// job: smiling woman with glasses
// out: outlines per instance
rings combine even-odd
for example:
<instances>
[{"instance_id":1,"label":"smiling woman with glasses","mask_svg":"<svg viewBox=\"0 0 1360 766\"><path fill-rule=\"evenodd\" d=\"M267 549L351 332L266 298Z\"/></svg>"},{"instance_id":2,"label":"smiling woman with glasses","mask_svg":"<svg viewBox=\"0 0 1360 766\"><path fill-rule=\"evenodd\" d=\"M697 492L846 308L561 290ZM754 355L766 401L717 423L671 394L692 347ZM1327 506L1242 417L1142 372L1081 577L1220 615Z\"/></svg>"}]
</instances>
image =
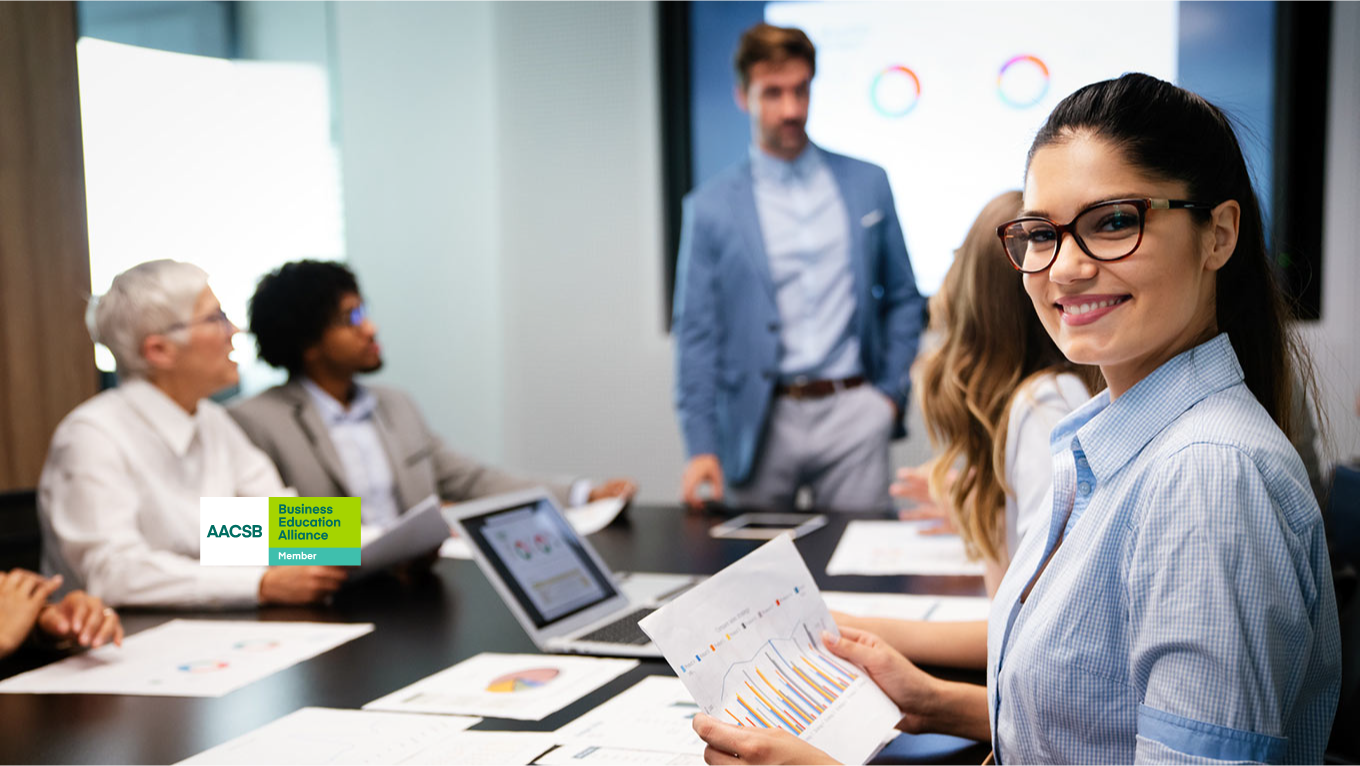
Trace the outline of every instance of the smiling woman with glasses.
<instances>
[{"instance_id":1,"label":"smiling woman with glasses","mask_svg":"<svg viewBox=\"0 0 1360 766\"><path fill-rule=\"evenodd\" d=\"M872 633L848 629L827 644L836 655L863 666L903 712L899 728L991 739L997 763L1320 763L1333 723L1341 677L1337 611L1323 523L1302 462L1289 441L1291 380L1309 380L1307 359L1296 350L1266 252L1258 204L1238 142L1225 114L1199 96L1147 75L1134 74L1084 87L1061 101L1038 134L1028 156L1023 214L997 230L1042 325L1070 362L1098 365L1109 387L1056 424L1048 445L1053 477L1046 520L1022 540L994 599L988 623L986 688L933 679ZM764 762L822 762L822 754L797 751L798 743L769 733L757 751ZM711 763L736 762L726 755L752 749L712 735L713 721L696 718Z\"/></svg>"}]
</instances>

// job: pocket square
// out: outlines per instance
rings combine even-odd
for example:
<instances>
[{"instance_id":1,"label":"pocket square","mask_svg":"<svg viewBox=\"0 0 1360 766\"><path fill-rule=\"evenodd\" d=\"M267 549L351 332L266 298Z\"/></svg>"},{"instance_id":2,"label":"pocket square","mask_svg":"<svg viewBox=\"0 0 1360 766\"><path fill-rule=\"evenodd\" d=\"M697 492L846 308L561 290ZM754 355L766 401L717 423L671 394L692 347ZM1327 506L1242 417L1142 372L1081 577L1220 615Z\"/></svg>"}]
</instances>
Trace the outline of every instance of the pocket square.
<instances>
[{"instance_id":1,"label":"pocket square","mask_svg":"<svg viewBox=\"0 0 1360 766\"><path fill-rule=\"evenodd\" d=\"M871 227L881 221L885 217L881 209L876 209L866 214L861 219L861 225L865 228Z\"/></svg>"}]
</instances>

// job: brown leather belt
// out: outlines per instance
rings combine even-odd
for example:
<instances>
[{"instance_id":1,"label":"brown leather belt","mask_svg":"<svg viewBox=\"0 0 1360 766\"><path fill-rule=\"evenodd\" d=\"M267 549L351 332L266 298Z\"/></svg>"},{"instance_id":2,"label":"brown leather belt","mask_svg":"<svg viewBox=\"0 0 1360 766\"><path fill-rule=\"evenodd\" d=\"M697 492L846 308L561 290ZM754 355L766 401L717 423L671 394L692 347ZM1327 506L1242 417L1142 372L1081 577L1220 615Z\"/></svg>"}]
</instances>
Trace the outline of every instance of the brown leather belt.
<instances>
[{"instance_id":1,"label":"brown leather belt","mask_svg":"<svg viewBox=\"0 0 1360 766\"><path fill-rule=\"evenodd\" d=\"M775 394L781 396L786 396L796 399L815 399L829 396L837 392L857 387L865 383L866 379L862 375L838 380L817 380L798 383L780 384L775 387Z\"/></svg>"}]
</instances>

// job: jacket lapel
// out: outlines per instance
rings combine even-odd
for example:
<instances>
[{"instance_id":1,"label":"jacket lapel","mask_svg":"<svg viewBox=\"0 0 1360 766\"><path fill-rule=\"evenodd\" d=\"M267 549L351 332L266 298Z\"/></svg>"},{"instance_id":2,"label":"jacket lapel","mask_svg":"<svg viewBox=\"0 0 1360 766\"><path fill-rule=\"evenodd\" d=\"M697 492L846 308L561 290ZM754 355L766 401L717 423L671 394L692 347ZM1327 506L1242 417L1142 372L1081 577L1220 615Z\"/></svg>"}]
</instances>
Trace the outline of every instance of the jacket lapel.
<instances>
[{"instance_id":1,"label":"jacket lapel","mask_svg":"<svg viewBox=\"0 0 1360 766\"><path fill-rule=\"evenodd\" d=\"M408 468L404 459L405 453L399 449L400 443L394 426L390 421L380 399L374 411L374 423L389 463L393 479L392 488L397 506L397 514L403 514L415 503L407 495L405 489L409 475Z\"/></svg>"},{"instance_id":2,"label":"jacket lapel","mask_svg":"<svg viewBox=\"0 0 1360 766\"><path fill-rule=\"evenodd\" d=\"M318 410L307 391L298 383L291 382L284 387L292 404L292 415L305 436L308 440L322 467L340 490L343 496L353 496L344 470L336 450Z\"/></svg>"}]
</instances>

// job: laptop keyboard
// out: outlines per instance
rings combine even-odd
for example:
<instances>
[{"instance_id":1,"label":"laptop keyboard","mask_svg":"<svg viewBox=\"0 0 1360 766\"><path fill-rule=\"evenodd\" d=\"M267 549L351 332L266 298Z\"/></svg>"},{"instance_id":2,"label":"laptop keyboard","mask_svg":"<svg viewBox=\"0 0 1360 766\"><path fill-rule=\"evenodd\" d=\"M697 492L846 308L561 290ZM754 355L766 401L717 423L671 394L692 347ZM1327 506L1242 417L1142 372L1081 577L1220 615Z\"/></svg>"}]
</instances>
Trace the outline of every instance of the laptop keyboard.
<instances>
[{"instance_id":1,"label":"laptop keyboard","mask_svg":"<svg viewBox=\"0 0 1360 766\"><path fill-rule=\"evenodd\" d=\"M641 608L615 621L582 636L578 636L575 640L641 646L648 644L652 640L637 626L639 621L656 610L652 608Z\"/></svg>"}]
</instances>

